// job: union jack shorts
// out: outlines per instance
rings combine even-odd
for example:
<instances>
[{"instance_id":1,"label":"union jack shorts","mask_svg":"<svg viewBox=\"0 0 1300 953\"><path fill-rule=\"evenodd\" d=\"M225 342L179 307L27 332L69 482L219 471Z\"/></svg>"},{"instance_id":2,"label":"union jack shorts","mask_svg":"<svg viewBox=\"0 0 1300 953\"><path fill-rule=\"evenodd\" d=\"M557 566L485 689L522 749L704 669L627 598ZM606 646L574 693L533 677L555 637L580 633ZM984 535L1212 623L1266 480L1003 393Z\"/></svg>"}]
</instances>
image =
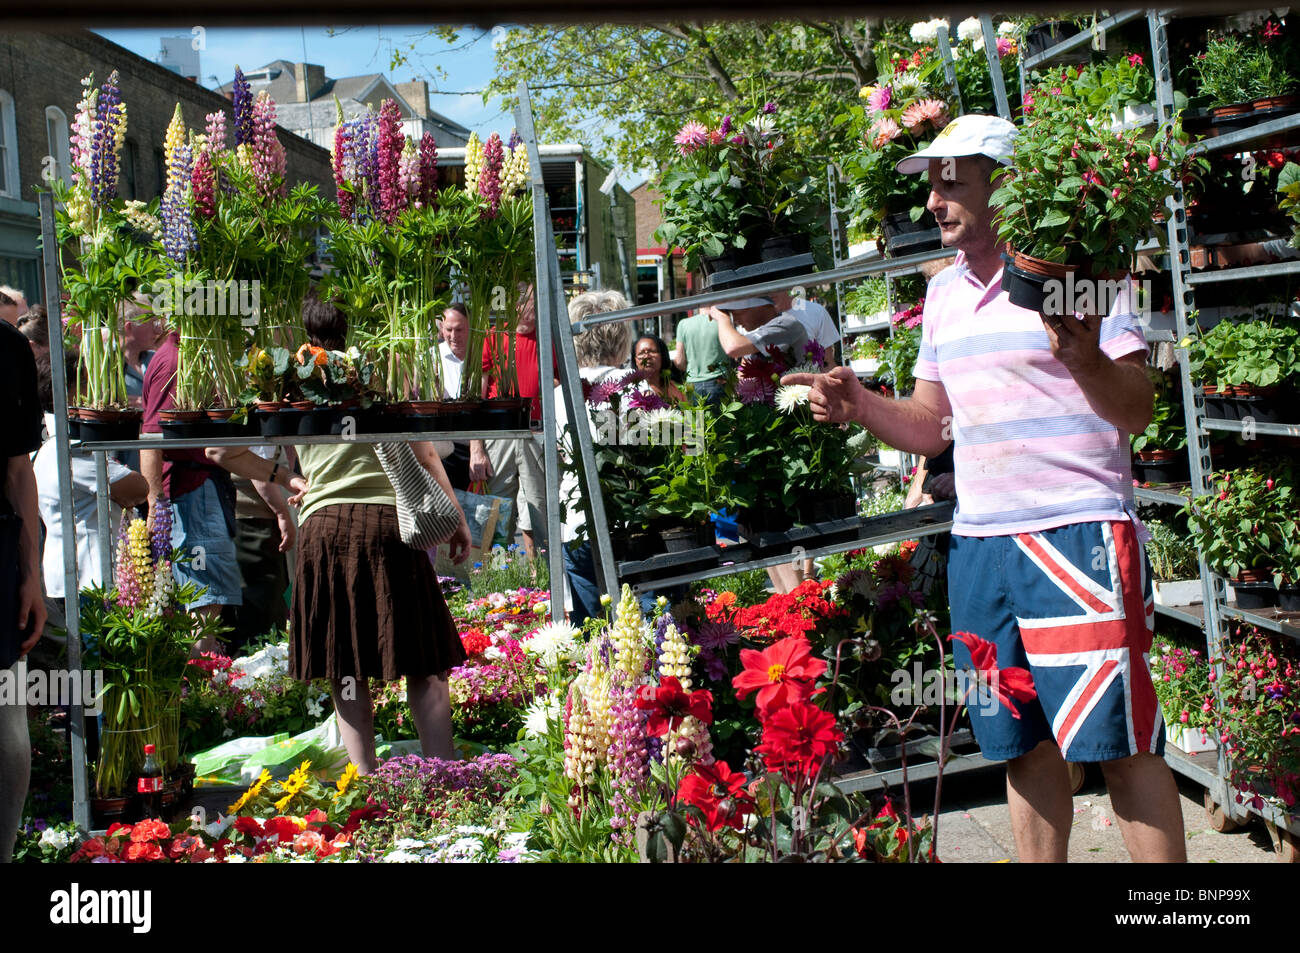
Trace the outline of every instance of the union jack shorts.
<instances>
[{"instance_id":1,"label":"union jack shorts","mask_svg":"<svg viewBox=\"0 0 1300 953\"><path fill-rule=\"evenodd\" d=\"M1107 761L1146 752L1164 755L1164 724L1146 660L1152 644L1153 606L1149 565L1132 521L1079 523L1032 533L987 537L953 536L949 556L949 591L953 632L970 632L996 644L998 668L1017 666L1030 670L1038 698L1017 704L1021 717L1017 720L1006 707L970 703L970 717L982 754L990 760L1009 760L1028 753L1044 740L1054 740L1068 762ZM952 641L958 670L972 664L966 645Z\"/></svg>"}]
</instances>

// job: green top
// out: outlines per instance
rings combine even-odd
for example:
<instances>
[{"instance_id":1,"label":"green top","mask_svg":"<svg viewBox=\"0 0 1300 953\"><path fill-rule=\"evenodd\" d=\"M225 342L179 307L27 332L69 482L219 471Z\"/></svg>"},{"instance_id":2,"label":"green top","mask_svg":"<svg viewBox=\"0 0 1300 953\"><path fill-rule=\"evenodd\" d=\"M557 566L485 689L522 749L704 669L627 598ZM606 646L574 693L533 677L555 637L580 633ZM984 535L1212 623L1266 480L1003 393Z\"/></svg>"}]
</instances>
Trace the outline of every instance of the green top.
<instances>
[{"instance_id":1,"label":"green top","mask_svg":"<svg viewBox=\"0 0 1300 953\"><path fill-rule=\"evenodd\" d=\"M365 444L344 443L332 445L309 445L297 447L297 451L302 467L310 485L300 512L300 522L306 519L316 510L329 505L353 503L396 505L395 492L371 445Z\"/></svg>"},{"instance_id":2,"label":"green top","mask_svg":"<svg viewBox=\"0 0 1300 953\"><path fill-rule=\"evenodd\" d=\"M676 329L677 339L682 343L686 359L686 383L697 383L723 376L731 368L731 362L719 341L717 325L705 315L696 313L679 322Z\"/></svg>"}]
</instances>

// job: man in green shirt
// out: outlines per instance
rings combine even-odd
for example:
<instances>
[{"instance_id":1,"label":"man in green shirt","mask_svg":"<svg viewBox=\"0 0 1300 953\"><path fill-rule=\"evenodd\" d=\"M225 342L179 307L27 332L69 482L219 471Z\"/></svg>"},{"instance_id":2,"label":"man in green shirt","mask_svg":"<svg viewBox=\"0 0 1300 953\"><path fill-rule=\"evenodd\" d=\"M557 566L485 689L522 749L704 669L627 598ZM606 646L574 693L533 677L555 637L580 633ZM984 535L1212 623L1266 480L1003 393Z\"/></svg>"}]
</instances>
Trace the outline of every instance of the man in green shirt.
<instances>
[{"instance_id":1,"label":"man in green shirt","mask_svg":"<svg viewBox=\"0 0 1300 953\"><path fill-rule=\"evenodd\" d=\"M686 381L712 405L721 401L725 376L733 365L719 341L717 324L709 319L708 314L698 312L678 322L676 333L676 345L673 357L674 364L686 373Z\"/></svg>"}]
</instances>

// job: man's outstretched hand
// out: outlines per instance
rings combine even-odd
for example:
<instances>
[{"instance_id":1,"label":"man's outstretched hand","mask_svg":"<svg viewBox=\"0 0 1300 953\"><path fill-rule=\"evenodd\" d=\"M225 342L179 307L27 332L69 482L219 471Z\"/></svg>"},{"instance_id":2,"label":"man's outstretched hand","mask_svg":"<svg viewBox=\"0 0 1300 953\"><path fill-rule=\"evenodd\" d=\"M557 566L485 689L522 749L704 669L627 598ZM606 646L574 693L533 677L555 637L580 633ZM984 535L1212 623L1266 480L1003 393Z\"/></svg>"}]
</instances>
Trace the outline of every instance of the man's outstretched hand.
<instances>
[{"instance_id":1,"label":"man's outstretched hand","mask_svg":"<svg viewBox=\"0 0 1300 953\"><path fill-rule=\"evenodd\" d=\"M862 422L861 405L867 393L850 367L838 366L826 373L796 373L783 376L781 383L787 385L805 385L810 387L809 401L815 421L832 423Z\"/></svg>"}]
</instances>

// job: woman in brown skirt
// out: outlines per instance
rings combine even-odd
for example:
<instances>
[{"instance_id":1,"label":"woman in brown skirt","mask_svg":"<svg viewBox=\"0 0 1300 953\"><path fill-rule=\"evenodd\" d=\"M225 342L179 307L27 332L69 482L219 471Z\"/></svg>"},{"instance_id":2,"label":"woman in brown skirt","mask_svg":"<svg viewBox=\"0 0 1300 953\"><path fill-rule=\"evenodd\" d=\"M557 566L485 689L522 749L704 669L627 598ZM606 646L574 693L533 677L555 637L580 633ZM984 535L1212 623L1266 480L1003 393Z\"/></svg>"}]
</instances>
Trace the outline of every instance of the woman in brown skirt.
<instances>
[{"instance_id":1,"label":"woman in brown skirt","mask_svg":"<svg viewBox=\"0 0 1300 953\"><path fill-rule=\"evenodd\" d=\"M364 775L377 769L369 678L392 680L406 676L408 698L425 757L455 758L446 672L467 658L427 553L410 548L399 538L394 491L370 444L343 443L297 447L305 478L292 476L243 448L210 450L208 455L241 476L283 484L297 492L289 501L302 504L291 612L290 673L297 679L329 678L340 730L351 760ZM337 307L309 295L303 306L303 323L314 346L342 349L347 322ZM436 451L428 442L411 444L416 456L449 495L454 496ZM453 561L463 561L471 543L464 516L450 543Z\"/></svg>"}]
</instances>

